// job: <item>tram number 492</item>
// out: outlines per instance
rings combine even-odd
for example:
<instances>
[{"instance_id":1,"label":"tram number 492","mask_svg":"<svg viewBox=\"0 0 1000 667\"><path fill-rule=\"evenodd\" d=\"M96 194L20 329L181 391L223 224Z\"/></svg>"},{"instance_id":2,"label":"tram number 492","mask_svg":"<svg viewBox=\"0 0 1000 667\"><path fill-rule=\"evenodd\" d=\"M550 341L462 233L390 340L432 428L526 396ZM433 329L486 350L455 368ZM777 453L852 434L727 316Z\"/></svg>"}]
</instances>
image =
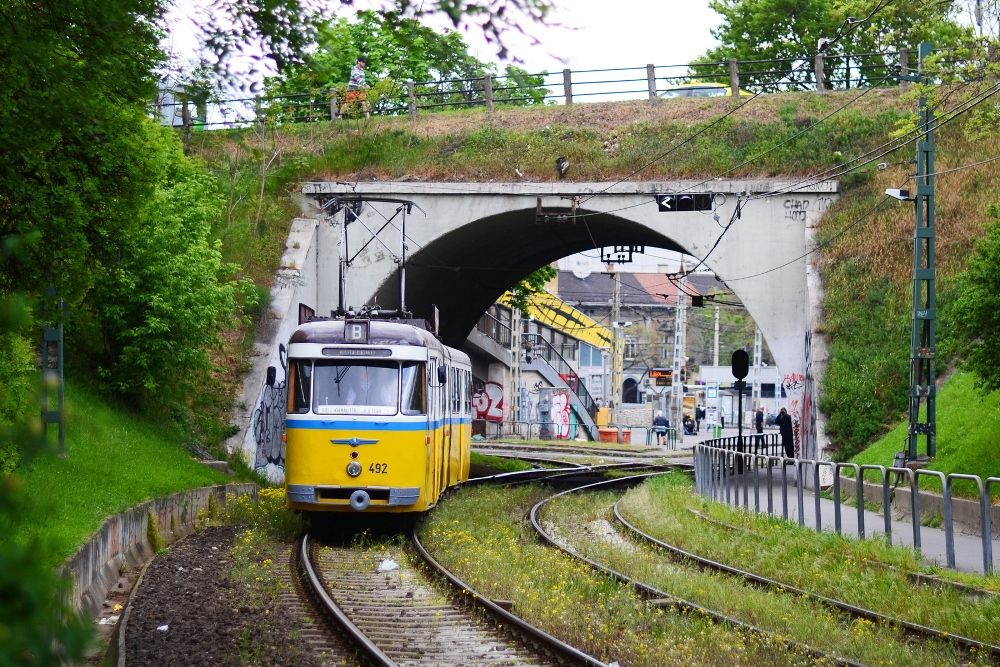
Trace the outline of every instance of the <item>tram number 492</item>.
<instances>
[{"instance_id":1,"label":"tram number 492","mask_svg":"<svg viewBox=\"0 0 1000 667\"><path fill-rule=\"evenodd\" d=\"M388 464L386 463L372 463L369 467L369 472L376 474L387 474Z\"/></svg>"}]
</instances>

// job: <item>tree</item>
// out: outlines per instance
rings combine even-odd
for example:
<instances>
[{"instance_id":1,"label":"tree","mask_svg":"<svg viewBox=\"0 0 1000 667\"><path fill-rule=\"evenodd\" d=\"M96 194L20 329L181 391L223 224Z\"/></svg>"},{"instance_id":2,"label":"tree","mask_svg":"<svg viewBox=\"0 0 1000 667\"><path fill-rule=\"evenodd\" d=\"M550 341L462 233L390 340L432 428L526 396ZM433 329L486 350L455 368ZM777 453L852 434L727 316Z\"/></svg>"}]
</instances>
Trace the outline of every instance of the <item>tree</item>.
<instances>
[{"instance_id":1,"label":"tree","mask_svg":"<svg viewBox=\"0 0 1000 667\"><path fill-rule=\"evenodd\" d=\"M989 210L990 222L985 235L978 243L965 272L961 275L956 299L950 319L952 325L969 341L964 350L965 362L978 378L983 388L989 391L1000 389L1000 357L997 353L1000 348L1000 205L993 204Z\"/></svg>"},{"instance_id":2,"label":"tree","mask_svg":"<svg viewBox=\"0 0 1000 667\"><path fill-rule=\"evenodd\" d=\"M957 8L950 2L881 2L873 8L870 0L710 0L710 7L722 16L722 24L711 32L721 45L709 50L692 64L692 69L698 77L728 80L728 59L762 61L757 64L740 66L740 86L765 90L792 89L811 84L815 78L812 56L818 51L820 39L831 40L826 52L825 83L830 88L873 85L893 76L897 49L907 48L913 54L921 41L930 40L937 49L959 46L972 38L972 30L957 23Z\"/></svg>"},{"instance_id":3,"label":"tree","mask_svg":"<svg viewBox=\"0 0 1000 667\"><path fill-rule=\"evenodd\" d=\"M556 277L557 271L552 265L546 265L535 270L511 288L502 301L506 306L519 309L523 312L527 310L529 300L531 295L545 290L546 283Z\"/></svg>"},{"instance_id":4,"label":"tree","mask_svg":"<svg viewBox=\"0 0 1000 667\"><path fill-rule=\"evenodd\" d=\"M224 319L235 311L235 286L222 263L219 241L211 239L211 224L222 216L223 198L216 183L200 164L182 154L180 143L171 130L148 124L145 136L146 167L156 175L156 185L145 203L136 213L135 223L114 239L114 248L120 259L99 276L84 306L91 318L79 317L74 330L85 347L90 340L100 345L87 356L96 364L99 372L115 391L130 396L153 397L168 404L182 400L190 388L202 381L209 368L207 350L217 342ZM85 321L92 321L92 330L87 329Z\"/></svg>"},{"instance_id":5,"label":"tree","mask_svg":"<svg viewBox=\"0 0 1000 667\"><path fill-rule=\"evenodd\" d=\"M440 32L420 24L417 20L392 14L384 15L371 11L361 11L352 22L342 18L325 22L317 27L314 47L301 63L288 66L278 75L265 81L266 96L271 100L269 107L279 119L293 118L297 120L324 118L327 97L331 91L337 90L339 100L344 98L346 83L357 56L365 55L367 80L374 87L369 93L369 103L375 112L405 112L408 107L407 80L417 82L417 96L430 96L434 105L463 105L482 98L482 78L486 73L496 76L496 66L474 57L462 34L456 31ZM494 96L497 101L517 105L540 103L545 95L542 76L533 76L513 65L508 65L505 71L506 80ZM324 109L322 113L310 112L314 109Z\"/></svg>"}]
</instances>

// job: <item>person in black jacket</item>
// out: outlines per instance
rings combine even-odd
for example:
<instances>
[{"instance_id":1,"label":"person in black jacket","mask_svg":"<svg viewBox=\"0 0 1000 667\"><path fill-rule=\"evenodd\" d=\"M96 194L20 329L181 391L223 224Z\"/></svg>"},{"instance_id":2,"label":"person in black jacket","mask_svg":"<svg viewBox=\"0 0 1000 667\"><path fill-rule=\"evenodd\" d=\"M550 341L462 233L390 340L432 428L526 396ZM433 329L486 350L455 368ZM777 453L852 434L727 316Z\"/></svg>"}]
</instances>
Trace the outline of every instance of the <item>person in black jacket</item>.
<instances>
[{"instance_id":1,"label":"person in black jacket","mask_svg":"<svg viewBox=\"0 0 1000 667\"><path fill-rule=\"evenodd\" d=\"M794 458L793 430L791 416L787 413L786 409L782 407L776 419L776 423L778 427L784 452L785 458Z\"/></svg>"},{"instance_id":2,"label":"person in black jacket","mask_svg":"<svg viewBox=\"0 0 1000 667\"><path fill-rule=\"evenodd\" d=\"M667 430L669 426L669 422L661 410L658 410L653 420L653 429L657 437L657 446L667 444Z\"/></svg>"}]
</instances>

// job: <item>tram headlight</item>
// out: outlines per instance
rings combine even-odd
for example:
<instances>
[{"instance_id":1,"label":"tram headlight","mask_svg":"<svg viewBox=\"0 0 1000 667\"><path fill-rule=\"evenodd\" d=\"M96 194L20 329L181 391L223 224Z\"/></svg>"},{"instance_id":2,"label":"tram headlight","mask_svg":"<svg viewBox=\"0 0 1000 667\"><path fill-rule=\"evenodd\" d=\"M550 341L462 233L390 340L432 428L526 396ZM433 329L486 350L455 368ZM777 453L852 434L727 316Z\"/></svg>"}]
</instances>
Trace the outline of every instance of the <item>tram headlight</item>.
<instances>
[{"instance_id":1,"label":"tram headlight","mask_svg":"<svg viewBox=\"0 0 1000 667\"><path fill-rule=\"evenodd\" d=\"M347 474L352 477L356 477L360 475L362 471L361 465L356 461L351 461L347 466Z\"/></svg>"}]
</instances>

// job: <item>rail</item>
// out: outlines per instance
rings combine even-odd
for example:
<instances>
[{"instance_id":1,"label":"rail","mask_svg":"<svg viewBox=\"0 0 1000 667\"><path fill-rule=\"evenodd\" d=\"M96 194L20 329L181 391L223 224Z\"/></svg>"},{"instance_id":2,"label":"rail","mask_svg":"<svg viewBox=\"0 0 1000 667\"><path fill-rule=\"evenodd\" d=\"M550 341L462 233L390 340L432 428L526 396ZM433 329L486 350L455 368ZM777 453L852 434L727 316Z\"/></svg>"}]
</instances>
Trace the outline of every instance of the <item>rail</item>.
<instances>
[{"instance_id":1,"label":"rail","mask_svg":"<svg viewBox=\"0 0 1000 667\"><path fill-rule=\"evenodd\" d=\"M752 435L740 439L732 437L705 441L694 447L695 488L698 493L714 500L756 512L776 516L775 489L780 497L780 517L789 521L791 502L795 503L795 517L800 526L806 526L806 486L811 486L814 530L824 531L823 499L827 494L833 505L833 530L840 535L844 532L845 507L856 514L856 535L863 539L870 533L880 533L890 545L894 540L894 512L901 509L909 518L910 540L895 537L895 544L907 544L920 552L924 535L923 522L940 522L943 532L945 562L948 568L956 569L956 525L954 507L960 502L979 525L983 573L994 572L992 499L1000 482L998 477L983 478L973 475L904 467L836 462L784 457L776 434ZM941 486L940 511L921 508L922 494L921 481L935 479ZM963 501L954 497L956 483L974 491L975 501ZM879 516L880 526L866 526L866 511L870 506ZM909 496L900 504L893 504L894 495ZM845 488L853 485L853 494ZM762 495L766 504L762 509Z\"/></svg>"},{"instance_id":2,"label":"rail","mask_svg":"<svg viewBox=\"0 0 1000 667\"><path fill-rule=\"evenodd\" d=\"M829 90L897 85L897 66L905 70L910 65L907 49L876 52L775 59L733 60L716 62L594 69L500 75L487 74L482 77L419 82L382 80L369 90L369 110L374 116L415 116L419 113L477 107L493 113L497 106L570 105L579 100L640 99L659 100L686 84L703 83L738 101L742 93L764 93L794 90ZM164 91L151 110L163 123L185 129L218 129L337 120L346 91L341 86L290 93L228 99L214 99L198 108L189 100L174 100L172 91ZM940 80L964 80L970 72L981 72L985 69L986 56L940 58Z\"/></svg>"},{"instance_id":3,"label":"rail","mask_svg":"<svg viewBox=\"0 0 1000 667\"><path fill-rule=\"evenodd\" d=\"M578 431L574 431L573 426L564 422L524 420L509 420L497 421L482 419L473 419L473 432L486 440L500 440L509 439L530 440L530 439L571 441L576 439ZM597 431L613 432L614 439L606 442L621 444L638 444L642 443L646 446L654 446L655 433L650 425L610 424L605 427L599 427ZM667 431L667 450L677 450L677 430L671 427Z\"/></svg>"}]
</instances>

